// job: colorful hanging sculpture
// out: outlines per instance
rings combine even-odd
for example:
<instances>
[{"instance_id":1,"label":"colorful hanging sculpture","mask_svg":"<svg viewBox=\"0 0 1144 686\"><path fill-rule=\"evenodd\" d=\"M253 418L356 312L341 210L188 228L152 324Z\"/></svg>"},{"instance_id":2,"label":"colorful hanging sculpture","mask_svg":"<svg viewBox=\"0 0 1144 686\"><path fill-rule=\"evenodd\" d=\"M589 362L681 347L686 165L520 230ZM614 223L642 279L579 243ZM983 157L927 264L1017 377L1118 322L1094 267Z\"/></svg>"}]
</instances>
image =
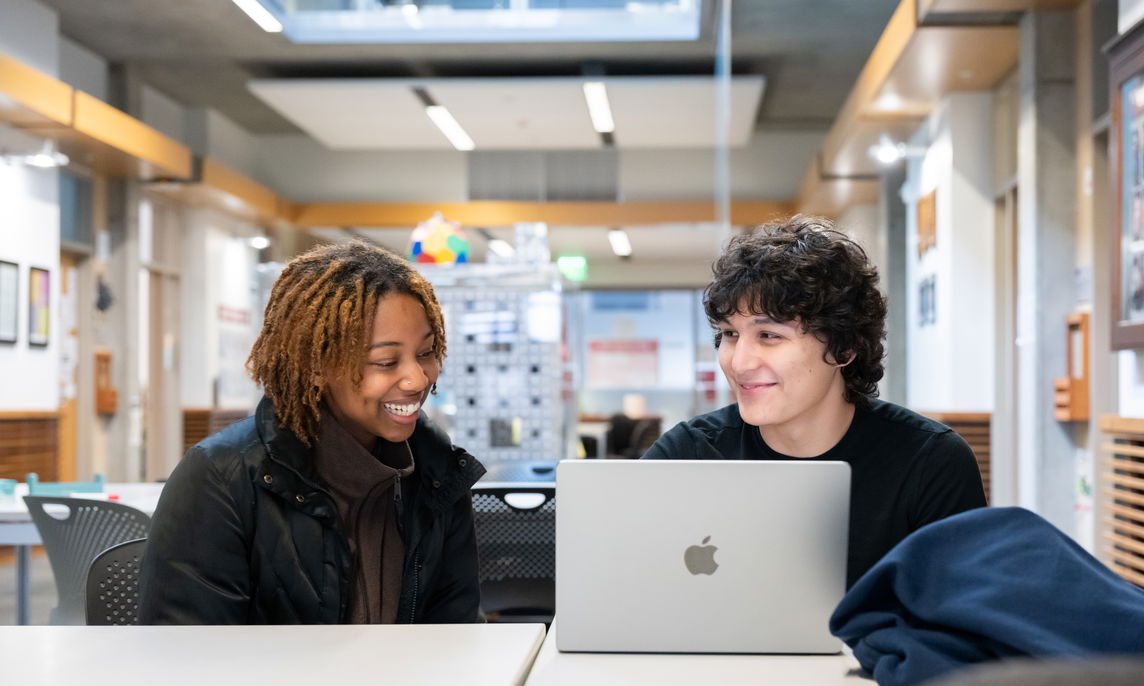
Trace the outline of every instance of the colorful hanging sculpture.
<instances>
[{"instance_id":1,"label":"colorful hanging sculpture","mask_svg":"<svg viewBox=\"0 0 1144 686\"><path fill-rule=\"evenodd\" d=\"M411 237L410 260L420 263L443 264L464 263L469 261L470 245L464 231L459 223L445 220L438 211L428 220L419 224L414 230Z\"/></svg>"}]
</instances>

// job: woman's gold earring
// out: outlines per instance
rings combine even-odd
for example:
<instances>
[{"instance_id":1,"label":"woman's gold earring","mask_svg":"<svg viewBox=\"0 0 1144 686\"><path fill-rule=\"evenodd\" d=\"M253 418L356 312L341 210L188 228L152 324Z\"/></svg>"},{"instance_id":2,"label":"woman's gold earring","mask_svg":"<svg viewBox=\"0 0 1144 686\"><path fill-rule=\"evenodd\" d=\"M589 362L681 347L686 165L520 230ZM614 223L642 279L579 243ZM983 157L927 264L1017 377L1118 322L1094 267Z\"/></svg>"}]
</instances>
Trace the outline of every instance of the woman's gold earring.
<instances>
[{"instance_id":1,"label":"woman's gold earring","mask_svg":"<svg viewBox=\"0 0 1144 686\"><path fill-rule=\"evenodd\" d=\"M430 393L433 395L437 395L437 387L436 383L434 383L431 388Z\"/></svg>"}]
</instances>

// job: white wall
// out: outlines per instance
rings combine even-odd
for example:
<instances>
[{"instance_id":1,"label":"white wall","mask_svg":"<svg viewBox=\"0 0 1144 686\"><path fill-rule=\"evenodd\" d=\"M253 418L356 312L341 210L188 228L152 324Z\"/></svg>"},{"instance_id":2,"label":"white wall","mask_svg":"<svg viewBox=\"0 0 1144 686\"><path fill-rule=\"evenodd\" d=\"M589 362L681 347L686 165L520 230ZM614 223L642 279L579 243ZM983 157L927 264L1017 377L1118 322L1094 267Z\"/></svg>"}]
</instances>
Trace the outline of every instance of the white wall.
<instances>
[{"instance_id":1,"label":"white wall","mask_svg":"<svg viewBox=\"0 0 1144 686\"><path fill-rule=\"evenodd\" d=\"M915 135L912 145L929 147L923 158L911 160L903 193L907 206L907 325L909 350L907 396L909 405L920 410L991 412L993 405L994 359L994 298L993 209L989 189L991 182L990 152L990 94L964 93L949 96ZM917 200L936 189L936 245L919 258L917 251ZM919 284L930 276L936 280L936 322L923 327L919 321Z\"/></svg>"},{"instance_id":2,"label":"white wall","mask_svg":"<svg viewBox=\"0 0 1144 686\"><path fill-rule=\"evenodd\" d=\"M17 344L0 344L0 411L56 411L59 405L59 362L58 353L59 329L58 312L60 268L59 263L59 246L58 171L26 168L0 164L0 260L19 264L17 312ZM50 269L51 288L49 344L45 347L29 347L28 342L28 311L29 267Z\"/></svg>"},{"instance_id":3,"label":"white wall","mask_svg":"<svg viewBox=\"0 0 1144 686\"><path fill-rule=\"evenodd\" d=\"M184 408L210 408L217 398L220 407L252 408L258 398L258 391L243 367L256 333L254 328L260 306L254 285L257 254L245 241L259 231L253 226L208 209L195 209L185 212L182 274L184 295L181 316L182 347L180 361L180 402ZM239 312L249 314L246 323L233 321Z\"/></svg>"},{"instance_id":4,"label":"white wall","mask_svg":"<svg viewBox=\"0 0 1144 686\"><path fill-rule=\"evenodd\" d=\"M59 77L58 16L54 11L33 0L0 0L0 51L9 56L51 76Z\"/></svg>"},{"instance_id":5,"label":"white wall","mask_svg":"<svg viewBox=\"0 0 1144 686\"><path fill-rule=\"evenodd\" d=\"M836 228L844 232L864 249L871 263L878 269L880 290L885 294L887 290L886 251L886 239L885 232L880 225L879 208L877 204L866 204L862 205L853 205L845 209L835 222Z\"/></svg>"},{"instance_id":6,"label":"white wall","mask_svg":"<svg viewBox=\"0 0 1144 686\"><path fill-rule=\"evenodd\" d=\"M61 35L59 41L59 76L60 80L105 102L108 100L108 62L96 54Z\"/></svg>"}]
</instances>

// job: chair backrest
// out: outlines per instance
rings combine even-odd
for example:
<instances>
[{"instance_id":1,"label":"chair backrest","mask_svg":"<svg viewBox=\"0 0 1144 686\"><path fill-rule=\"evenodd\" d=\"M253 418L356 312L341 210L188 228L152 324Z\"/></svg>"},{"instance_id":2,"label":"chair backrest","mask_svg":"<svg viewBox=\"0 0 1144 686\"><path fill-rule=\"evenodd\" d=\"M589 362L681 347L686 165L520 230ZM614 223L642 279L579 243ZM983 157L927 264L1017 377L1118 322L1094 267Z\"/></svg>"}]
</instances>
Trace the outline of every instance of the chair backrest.
<instances>
[{"instance_id":1,"label":"chair backrest","mask_svg":"<svg viewBox=\"0 0 1144 686\"><path fill-rule=\"evenodd\" d=\"M140 565L147 541L144 537L115 545L97 555L90 565L86 581L86 624L91 625L135 625L138 619L138 586Z\"/></svg>"},{"instance_id":2,"label":"chair backrest","mask_svg":"<svg viewBox=\"0 0 1144 686\"><path fill-rule=\"evenodd\" d=\"M522 484L538 482L555 482L555 476L558 460L505 460L486 464L486 473L481 479L481 483L507 483Z\"/></svg>"},{"instance_id":3,"label":"chair backrest","mask_svg":"<svg viewBox=\"0 0 1144 686\"><path fill-rule=\"evenodd\" d=\"M28 473L25 480L28 486L28 495L39 496L67 496L73 493L103 492L105 488L105 478L103 474L96 474L92 481L62 482L41 482L37 473Z\"/></svg>"},{"instance_id":4,"label":"chair backrest","mask_svg":"<svg viewBox=\"0 0 1144 686\"><path fill-rule=\"evenodd\" d=\"M489 621L551 621L555 608L555 483L484 484L479 482L473 487L473 503L483 609Z\"/></svg>"},{"instance_id":5,"label":"chair backrest","mask_svg":"<svg viewBox=\"0 0 1144 686\"><path fill-rule=\"evenodd\" d=\"M90 499L40 496L26 496L24 500L44 544L55 578L59 601L51 617L52 624L85 624L85 592L88 569L96 555L116 544L146 536L150 525L150 517L137 509L118 503Z\"/></svg>"}]
</instances>

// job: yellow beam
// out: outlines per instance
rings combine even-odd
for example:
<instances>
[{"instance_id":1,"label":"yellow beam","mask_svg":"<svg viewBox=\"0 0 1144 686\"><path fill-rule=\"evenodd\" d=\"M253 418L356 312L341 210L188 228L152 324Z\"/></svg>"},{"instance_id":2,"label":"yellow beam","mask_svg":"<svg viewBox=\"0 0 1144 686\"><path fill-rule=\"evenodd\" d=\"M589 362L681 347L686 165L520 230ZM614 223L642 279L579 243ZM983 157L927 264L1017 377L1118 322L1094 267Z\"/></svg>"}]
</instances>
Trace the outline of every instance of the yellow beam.
<instances>
[{"instance_id":1,"label":"yellow beam","mask_svg":"<svg viewBox=\"0 0 1144 686\"><path fill-rule=\"evenodd\" d=\"M206 186L235 198L260 217L268 219L276 219L280 213L280 200L275 193L218 162L203 158L202 163L202 183Z\"/></svg>"},{"instance_id":2,"label":"yellow beam","mask_svg":"<svg viewBox=\"0 0 1144 686\"><path fill-rule=\"evenodd\" d=\"M469 226L506 226L521 222L545 222L551 225L582 226L624 226L684 222L709 222L715 220L714 203L705 201L645 202L557 202L543 203L476 201L465 203L370 203L348 204L327 203L295 204L286 211L284 218L302 226L412 227L439 212L448 219ZM734 201L731 208L731 222L736 225L757 224L793 212L793 203L786 201Z\"/></svg>"},{"instance_id":3,"label":"yellow beam","mask_svg":"<svg viewBox=\"0 0 1144 686\"><path fill-rule=\"evenodd\" d=\"M916 0L902 0L890 19L835 120L834 124L824 140L821 150L826 169L831 169L831 164L850 135L852 127L873 100L907 46L916 29Z\"/></svg>"},{"instance_id":4,"label":"yellow beam","mask_svg":"<svg viewBox=\"0 0 1144 686\"><path fill-rule=\"evenodd\" d=\"M5 55L0 55L0 121L16 127L38 127L46 125L70 126L72 120L72 87Z\"/></svg>"},{"instance_id":5,"label":"yellow beam","mask_svg":"<svg viewBox=\"0 0 1144 686\"><path fill-rule=\"evenodd\" d=\"M171 139L129 115L81 91L76 91L74 99L74 128L76 132L138 160L138 174L145 178L163 178L186 179L192 176L192 154L187 147Z\"/></svg>"}]
</instances>

